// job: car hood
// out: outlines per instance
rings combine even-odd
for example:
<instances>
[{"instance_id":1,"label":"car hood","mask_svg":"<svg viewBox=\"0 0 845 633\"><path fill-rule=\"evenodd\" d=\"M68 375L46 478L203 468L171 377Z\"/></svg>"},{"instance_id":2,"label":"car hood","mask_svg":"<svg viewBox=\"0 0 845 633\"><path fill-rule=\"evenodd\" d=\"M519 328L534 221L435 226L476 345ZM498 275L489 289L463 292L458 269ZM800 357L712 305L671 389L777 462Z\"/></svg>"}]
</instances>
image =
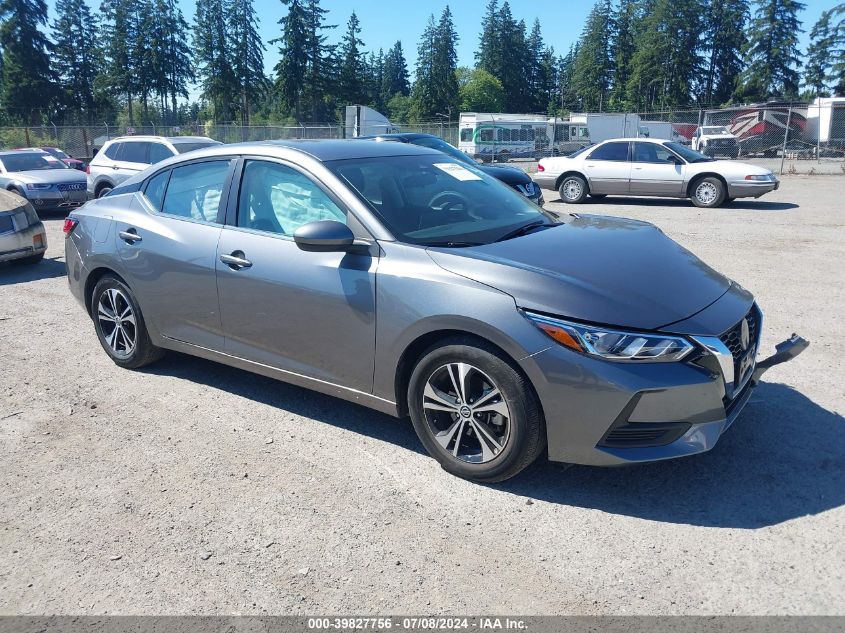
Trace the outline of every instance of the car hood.
<instances>
[{"instance_id":1,"label":"car hood","mask_svg":"<svg viewBox=\"0 0 845 633\"><path fill-rule=\"evenodd\" d=\"M444 269L503 291L513 296L519 307L588 322L640 329L651 330L688 318L713 303L730 288L731 282L667 236L654 225L633 220L598 216L576 216L570 222L513 239L482 246L455 249L429 248L428 252L434 261Z\"/></svg>"},{"instance_id":2,"label":"car hood","mask_svg":"<svg viewBox=\"0 0 845 633\"><path fill-rule=\"evenodd\" d=\"M531 179L527 173L518 168L502 166L483 165L479 165L478 168L485 173L511 186L530 183Z\"/></svg>"},{"instance_id":3,"label":"car hood","mask_svg":"<svg viewBox=\"0 0 845 633\"><path fill-rule=\"evenodd\" d=\"M59 183L87 183L86 176L82 171L74 169L47 169L43 170L36 170L7 173L7 177L20 182L27 183L48 183L52 184Z\"/></svg>"},{"instance_id":4,"label":"car hood","mask_svg":"<svg viewBox=\"0 0 845 633\"><path fill-rule=\"evenodd\" d=\"M690 163L691 172L715 172L720 174L727 178L738 178L742 179L747 175L766 175L772 173L770 169L764 167L734 160L717 160L698 163Z\"/></svg>"}]
</instances>

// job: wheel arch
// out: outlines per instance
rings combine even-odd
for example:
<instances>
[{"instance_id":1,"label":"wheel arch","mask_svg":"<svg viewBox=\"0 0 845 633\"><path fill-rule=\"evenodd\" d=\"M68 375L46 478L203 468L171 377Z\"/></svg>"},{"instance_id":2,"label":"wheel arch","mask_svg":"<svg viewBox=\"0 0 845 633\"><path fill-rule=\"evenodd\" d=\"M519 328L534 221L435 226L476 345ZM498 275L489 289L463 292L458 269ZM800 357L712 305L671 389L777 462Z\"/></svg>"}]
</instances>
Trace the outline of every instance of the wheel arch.
<instances>
[{"instance_id":1,"label":"wheel arch","mask_svg":"<svg viewBox=\"0 0 845 633\"><path fill-rule=\"evenodd\" d=\"M96 183L94 187L94 195L96 199L103 188L108 187L113 189L115 186L108 178L104 177L99 179Z\"/></svg>"},{"instance_id":2,"label":"wheel arch","mask_svg":"<svg viewBox=\"0 0 845 633\"><path fill-rule=\"evenodd\" d=\"M91 271L86 278L83 296L87 313L91 315L93 292L96 285L104 276L109 275L114 277L131 289L131 287L121 275L113 269L106 266L100 266Z\"/></svg>"},{"instance_id":3,"label":"wheel arch","mask_svg":"<svg viewBox=\"0 0 845 633\"><path fill-rule=\"evenodd\" d=\"M542 404L539 399L537 392L530 377L523 369L514 357L504 348L489 338L467 330L454 328L446 328L429 331L418 336L406 346L397 362L394 383L395 398L398 416L403 417L408 415L407 394L411 376L416 365L426 352L438 343L461 340L477 344L483 348L491 349L523 377L531 389L541 415L543 416Z\"/></svg>"},{"instance_id":4,"label":"wheel arch","mask_svg":"<svg viewBox=\"0 0 845 633\"><path fill-rule=\"evenodd\" d=\"M589 180L585 174L577 170L571 169L560 174L557 178L555 182L555 190L559 190L564 178L574 175L582 178L586 182L589 194L590 184Z\"/></svg>"},{"instance_id":5,"label":"wheel arch","mask_svg":"<svg viewBox=\"0 0 845 633\"><path fill-rule=\"evenodd\" d=\"M705 173L696 174L689 182L686 189L686 193L687 197L692 197L692 193L695 186L702 179L709 177L713 177L720 180L724 188L725 197L727 197L729 192L727 180L722 175L716 172L703 172Z\"/></svg>"}]
</instances>

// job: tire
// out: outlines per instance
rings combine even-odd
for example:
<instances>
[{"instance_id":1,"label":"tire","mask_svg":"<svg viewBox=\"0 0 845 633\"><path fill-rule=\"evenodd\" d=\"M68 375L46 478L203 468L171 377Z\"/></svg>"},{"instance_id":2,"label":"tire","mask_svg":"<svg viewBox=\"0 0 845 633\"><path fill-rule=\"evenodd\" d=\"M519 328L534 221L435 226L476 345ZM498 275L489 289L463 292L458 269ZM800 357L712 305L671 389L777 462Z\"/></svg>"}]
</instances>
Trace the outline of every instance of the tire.
<instances>
[{"instance_id":1,"label":"tire","mask_svg":"<svg viewBox=\"0 0 845 633\"><path fill-rule=\"evenodd\" d=\"M608 195L606 194L589 194L590 198L598 200L605 198Z\"/></svg>"},{"instance_id":2,"label":"tire","mask_svg":"<svg viewBox=\"0 0 845 633\"><path fill-rule=\"evenodd\" d=\"M111 191L113 187L107 184L108 185L102 185L97 188L96 193L96 198L101 198Z\"/></svg>"},{"instance_id":3,"label":"tire","mask_svg":"<svg viewBox=\"0 0 845 633\"><path fill-rule=\"evenodd\" d=\"M153 345L151 341L137 301L130 289L119 279L111 275L106 275L97 282L92 294L91 305L91 314L99 341L108 355L118 366L129 369L136 369L152 363L164 355L164 350ZM119 326L112 317L116 314L121 317Z\"/></svg>"},{"instance_id":4,"label":"tire","mask_svg":"<svg viewBox=\"0 0 845 633\"><path fill-rule=\"evenodd\" d=\"M558 189L562 201L571 204L577 204L583 202L589 193L589 189L586 181L581 175L569 175L563 179Z\"/></svg>"},{"instance_id":5,"label":"tire","mask_svg":"<svg viewBox=\"0 0 845 633\"><path fill-rule=\"evenodd\" d=\"M409 382L408 393L409 411L416 433L430 455L436 459L447 472L479 483L495 483L511 478L532 463L545 447L545 430L541 412L532 388L525 378L495 349L471 338L455 338L429 349L415 366ZM470 394L463 399L456 397L458 384ZM487 411L472 411L472 401L479 403ZM462 368L466 379L460 379Z\"/></svg>"},{"instance_id":6,"label":"tire","mask_svg":"<svg viewBox=\"0 0 845 633\"><path fill-rule=\"evenodd\" d=\"M714 208L720 206L724 201L726 197L725 187L720 179L713 177L707 177L694 181L690 189L690 196L691 200L695 206L703 208Z\"/></svg>"},{"instance_id":7,"label":"tire","mask_svg":"<svg viewBox=\"0 0 845 633\"><path fill-rule=\"evenodd\" d=\"M40 263L43 259L45 254L44 252L38 254L29 256L14 260L14 263L22 265L32 265Z\"/></svg>"}]
</instances>

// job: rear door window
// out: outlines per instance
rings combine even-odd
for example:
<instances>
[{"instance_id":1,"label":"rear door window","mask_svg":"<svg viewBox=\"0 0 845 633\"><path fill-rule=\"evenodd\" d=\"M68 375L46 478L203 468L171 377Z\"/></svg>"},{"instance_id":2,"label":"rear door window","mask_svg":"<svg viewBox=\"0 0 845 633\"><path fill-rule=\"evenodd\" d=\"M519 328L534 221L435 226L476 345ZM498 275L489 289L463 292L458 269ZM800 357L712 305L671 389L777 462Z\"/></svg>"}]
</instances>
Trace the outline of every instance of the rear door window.
<instances>
[{"instance_id":1,"label":"rear door window","mask_svg":"<svg viewBox=\"0 0 845 633\"><path fill-rule=\"evenodd\" d=\"M590 154L589 159L594 160L612 161L619 162L624 162L628 160L628 142L610 142L598 147Z\"/></svg>"},{"instance_id":2,"label":"rear door window","mask_svg":"<svg viewBox=\"0 0 845 633\"><path fill-rule=\"evenodd\" d=\"M172 169L161 207L162 213L188 219L216 224L222 195L232 160L221 160L196 163Z\"/></svg>"},{"instance_id":3,"label":"rear door window","mask_svg":"<svg viewBox=\"0 0 845 633\"><path fill-rule=\"evenodd\" d=\"M135 141L133 142L124 142L122 145L122 150L119 156L118 160L126 162L144 164L149 164L149 143L141 141Z\"/></svg>"}]
</instances>

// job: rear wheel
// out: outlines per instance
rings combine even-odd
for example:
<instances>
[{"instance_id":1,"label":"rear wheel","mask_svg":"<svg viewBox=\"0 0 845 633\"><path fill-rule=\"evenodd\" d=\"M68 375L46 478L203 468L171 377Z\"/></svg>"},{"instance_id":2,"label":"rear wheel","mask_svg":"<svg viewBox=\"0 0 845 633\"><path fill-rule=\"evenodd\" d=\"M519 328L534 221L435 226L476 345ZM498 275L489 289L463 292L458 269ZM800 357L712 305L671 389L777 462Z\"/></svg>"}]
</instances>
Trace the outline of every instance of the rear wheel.
<instances>
[{"instance_id":1,"label":"rear wheel","mask_svg":"<svg viewBox=\"0 0 845 633\"><path fill-rule=\"evenodd\" d=\"M726 195L724 184L718 178L712 177L706 177L694 182L691 188L691 200L695 206L705 208L712 208L720 206L725 199Z\"/></svg>"},{"instance_id":2,"label":"rear wheel","mask_svg":"<svg viewBox=\"0 0 845 633\"><path fill-rule=\"evenodd\" d=\"M589 192L586 180L581 175L569 175L564 178L561 183L558 190L561 198L563 202L573 204L580 203L585 199Z\"/></svg>"},{"instance_id":3,"label":"rear wheel","mask_svg":"<svg viewBox=\"0 0 845 633\"><path fill-rule=\"evenodd\" d=\"M98 187L96 191L96 198L100 198L104 196L114 188L110 185L106 184Z\"/></svg>"},{"instance_id":4,"label":"rear wheel","mask_svg":"<svg viewBox=\"0 0 845 633\"><path fill-rule=\"evenodd\" d=\"M429 350L418 363L411 376L408 392L409 410L416 432L429 453L450 473L474 481L490 483L501 481L514 476L535 460L545 446L542 417L533 391L523 376L504 360L496 350L470 339L458 339Z\"/></svg>"},{"instance_id":5,"label":"rear wheel","mask_svg":"<svg viewBox=\"0 0 845 633\"><path fill-rule=\"evenodd\" d=\"M136 299L131 291L122 281L111 275L106 275L97 282L92 295L91 312L98 338L104 350L117 365L130 369L140 368L157 360L163 356L164 351L152 344Z\"/></svg>"}]
</instances>

